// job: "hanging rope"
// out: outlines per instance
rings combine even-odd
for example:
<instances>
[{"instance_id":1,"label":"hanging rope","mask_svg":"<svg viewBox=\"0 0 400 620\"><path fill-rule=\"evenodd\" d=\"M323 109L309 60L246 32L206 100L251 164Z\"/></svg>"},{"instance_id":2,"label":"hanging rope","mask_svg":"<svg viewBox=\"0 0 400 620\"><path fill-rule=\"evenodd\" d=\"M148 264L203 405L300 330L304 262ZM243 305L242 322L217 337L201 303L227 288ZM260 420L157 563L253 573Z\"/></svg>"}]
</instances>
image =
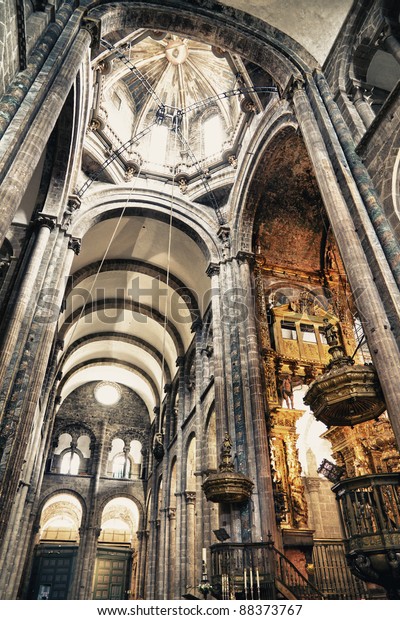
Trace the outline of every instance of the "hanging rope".
<instances>
[{"instance_id":1,"label":"hanging rope","mask_svg":"<svg viewBox=\"0 0 400 620\"><path fill-rule=\"evenodd\" d=\"M171 197L169 215L169 223L168 238L167 255L166 278L167 295L166 298L166 306L164 318L163 332L162 353L161 375L160 384L160 411L158 428L158 432L162 434L162 409L161 411L163 397L164 383L165 356L166 342L166 332L168 324L168 294L170 274L171 251L172 243L173 215L174 198L175 178L175 171L174 173L171 188ZM176 148L177 136L175 131L175 138L174 153L176 153ZM174 165L174 172L176 168Z\"/></svg>"},{"instance_id":2,"label":"hanging rope","mask_svg":"<svg viewBox=\"0 0 400 620\"><path fill-rule=\"evenodd\" d=\"M92 284L89 291L87 301L86 299L82 307L78 318L74 326L71 336L71 343L73 340L74 334L86 308L88 302L92 297L92 293L96 284L99 275L102 269L104 263L107 257L112 244L118 231L121 222L125 214L127 208L129 204L138 178L140 173L140 167L139 167L135 177L133 178L129 193L126 200L108 243L97 270Z\"/></svg>"}]
</instances>

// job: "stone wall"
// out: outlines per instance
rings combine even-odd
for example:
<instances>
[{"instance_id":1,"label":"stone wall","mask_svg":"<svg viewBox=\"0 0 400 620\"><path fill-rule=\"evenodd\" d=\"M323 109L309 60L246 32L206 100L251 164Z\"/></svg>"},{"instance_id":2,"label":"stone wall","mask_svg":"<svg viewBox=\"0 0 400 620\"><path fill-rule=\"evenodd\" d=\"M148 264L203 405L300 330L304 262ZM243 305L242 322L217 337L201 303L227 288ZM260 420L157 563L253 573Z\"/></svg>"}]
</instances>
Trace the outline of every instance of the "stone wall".
<instances>
[{"instance_id":1,"label":"stone wall","mask_svg":"<svg viewBox=\"0 0 400 620\"><path fill-rule=\"evenodd\" d=\"M342 535L337 504L335 494L331 491L332 483L318 476L303 478L306 494L306 498L309 510L309 527L314 530L314 538L319 539L341 539Z\"/></svg>"}]
</instances>

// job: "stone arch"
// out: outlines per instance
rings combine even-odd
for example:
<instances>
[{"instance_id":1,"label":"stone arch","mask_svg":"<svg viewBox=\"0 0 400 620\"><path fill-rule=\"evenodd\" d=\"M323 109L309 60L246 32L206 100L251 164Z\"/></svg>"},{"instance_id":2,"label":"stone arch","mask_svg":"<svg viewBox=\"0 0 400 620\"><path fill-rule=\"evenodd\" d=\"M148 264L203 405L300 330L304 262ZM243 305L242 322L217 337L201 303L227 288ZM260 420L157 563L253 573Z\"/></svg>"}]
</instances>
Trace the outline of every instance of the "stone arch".
<instances>
[{"instance_id":1,"label":"stone arch","mask_svg":"<svg viewBox=\"0 0 400 620\"><path fill-rule=\"evenodd\" d=\"M82 237L96 224L109 219L120 217L123 208L125 217L140 216L145 216L167 224L170 220L171 196L161 192L157 194L138 188L133 196L126 187L114 187L99 190L90 194L87 201L76 215L71 227L71 235ZM219 259L219 243L214 231L217 220L212 211L194 203L189 204L180 197L174 196L174 214L172 225L184 233L196 243L207 260L213 262Z\"/></svg>"},{"instance_id":2,"label":"stone arch","mask_svg":"<svg viewBox=\"0 0 400 620\"><path fill-rule=\"evenodd\" d=\"M252 237L256 210L256 206L251 198L251 189L255 171L259 165L261 160L280 136L281 132L290 131L296 132L298 128L297 122L286 101L281 103L271 113L266 115L251 141L244 161L241 166L243 171L236 181L232 191L233 200L231 206L230 216L233 222L232 229L236 231L232 241L232 252L251 252L253 241Z\"/></svg>"},{"instance_id":3,"label":"stone arch","mask_svg":"<svg viewBox=\"0 0 400 620\"><path fill-rule=\"evenodd\" d=\"M136 495L128 493L125 491L120 492L117 490L113 490L115 491L110 491L103 495L99 500L96 513L95 520L98 527L100 527L101 521L101 517L103 513L104 509L109 502L115 499L121 498L125 498L130 500L134 502L138 510L139 515L138 526L138 530L144 529L145 517L144 505L140 499Z\"/></svg>"},{"instance_id":4,"label":"stone arch","mask_svg":"<svg viewBox=\"0 0 400 620\"><path fill-rule=\"evenodd\" d=\"M282 89L286 87L290 76L301 71L310 71L319 64L303 47L289 36L261 20L234 8L225 6L210 0L206 5L198 0L192 1L189 7L173 0L166 3L159 0L148 5L135 6L124 2L88 7L88 16L100 20L103 36L115 30L126 28L131 31L137 28L145 28L158 31L168 31L194 39L200 38L205 43L237 53L265 67Z\"/></svg>"},{"instance_id":5,"label":"stone arch","mask_svg":"<svg viewBox=\"0 0 400 620\"><path fill-rule=\"evenodd\" d=\"M101 269L100 273L112 271L127 271L135 273L142 273L156 278L165 283L167 282L167 274L166 270L154 265L138 260L115 259L117 260L106 260L101 263ZM187 297L189 301L189 307L193 322L199 315L198 300L196 299L195 292L190 289L180 280L172 274L168 274L168 285L176 292ZM97 273L100 266L100 262L94 262L74 273L73 283L69 281L65 294L66 298L71 291L85 279Z\"/></svg>"},{"instance_id":6,"label":"stone arch","mask_svg":"<svg viewBox=\"0 0 400 620\"><path fill-rule=\"evenodd\" d=\"M293 268L301 262L304 268L314 271L320 270L323 263L324 247L328 224L323 201L317 183L313 166L302 138L284 115L284 122L266 133L264 145L254 167L246 181L245 189L241 197L244 203L242 217L237 215L238 222L237 249L249 252L254 251L257 242L261 249L267 242L269 259L273 265L274 256L281 266ZM296 244L296 257L291 254L292 238L298 231L303 245ZM287 251L283 257L280 239L284 237ZM304 236L306 229L308 237L306 241Z\"/></svg>"},{"instance_id":7,"label":"stone arch","mask_svg":"<svg viewBox=\"0 0 400 620\"><path fill-rule=\"evenodd\" d=\"M111 365L129 370L140 376L143 379L150 389L154 397L155 402L158 402L159 398L159 393L157 387L152 379L143 369L136 365L128 362L119 362L112 358L93 358L90 360L79 364L75 366L63 377L58 386L58 393L61 394L63 388L71 377L83 369L91 368L97 366L104 366Z\"/></svg>"},{"instance_id":8,"label":"stone arch","mask_svg":"<svg viewBox=\"0 0 400 620\"><path fill-rule=\"evenodd\" d=\"M64 364L73 353L79 348L85 346L85 344L98 341L96 340L122 341L139 347L149 354L161 365L162 357L156 348L147 343L139 337L127 334L120 334L113 332L105 332L100 335L91 335L83 337L72 344L68 349L65 355L61 360L59 367ZM171 379L170 372L168 365L164 365L164 370L166 383L170 383Z\"/></svg>"},{"instance_id":9,"label":"stone arch","mask_svg":"<svg viewBox=\"0 0 400 620\"><path fill-rule=\"evenodd\" d=\"M137 503L134 498L121 494L117 494L103 505L101 513L99 514L101 531L99 539L102 542L107 542L107 529L104 528L104 524L110 521L117 521L116 525L119 525L120 535L123 534L125 542L130 542L130 547L133 548L135 544L134 535L139 531L141 515ZM126 538L126 529L128 535ZM110 531L113 535L113 530ZM111 539L114 538L112 534Z\"/></svg>"},{"instance_id":10,"label":"stone arch","mask_svg":"<svg viewBox=\"0 0 400 620\"><path fill-rule=\"evenodd\" d=\"M74 499L78 500L81 506L82 512L81 526L84 526L87 518L87 507L86 502L82 495L76 491L70 488L66 485L62 485L55 489L51 490L47 493L43 493L36 515L35 522L35 526L39 527L43 509L47 502L52 498L58 495L65 494L70 495L74 497Z\"/></svg>"}]
</instances>

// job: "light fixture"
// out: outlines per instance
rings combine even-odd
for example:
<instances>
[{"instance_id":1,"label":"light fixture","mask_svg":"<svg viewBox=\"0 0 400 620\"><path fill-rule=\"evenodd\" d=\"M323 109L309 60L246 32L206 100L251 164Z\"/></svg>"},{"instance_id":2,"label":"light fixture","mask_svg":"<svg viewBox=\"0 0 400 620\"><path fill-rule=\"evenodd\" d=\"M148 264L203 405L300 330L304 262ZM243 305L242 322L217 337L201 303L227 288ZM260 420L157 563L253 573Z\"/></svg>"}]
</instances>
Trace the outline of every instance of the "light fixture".
<instances>
[{"instance_id":1,"label":"light fixture","mask_svg":"<svg viewBox=\"0 0 400 620\"><path fill-rule=\"evenodd\" d=\"M119 387L117 383L106 381L102 381L95 386L94 394L96 399L99 403L103 405L110 406L114 405L118 403L121 397L121 392Z\"/></svg>"}]
</instances>

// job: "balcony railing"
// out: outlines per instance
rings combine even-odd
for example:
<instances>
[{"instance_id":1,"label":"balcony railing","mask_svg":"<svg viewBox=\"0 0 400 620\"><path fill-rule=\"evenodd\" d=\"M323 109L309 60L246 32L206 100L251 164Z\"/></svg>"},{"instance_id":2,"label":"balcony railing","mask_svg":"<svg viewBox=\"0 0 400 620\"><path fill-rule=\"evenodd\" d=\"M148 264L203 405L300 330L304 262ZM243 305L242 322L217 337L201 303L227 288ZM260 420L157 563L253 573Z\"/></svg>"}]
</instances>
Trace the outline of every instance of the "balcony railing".
<instances>
[{"instance_id":1,"label":"balcony railing","mask_svg":"<svg viewBox=\"0 0 400 620\"><path fill-rule=\"evenodd\" d=\"M211 582L215 596L220 599L263 600L275 600L279 598L304 600L313 599L322 600L323 596L303 574L280 552L270 543L255 543L246 545L239 543L222 543L211 546Z\"/></svg>"},{"instance_id":2,"label":"balcony railing","mask_svg":"<svg viewBox=\"0 0 400 620\"><path fill-rule=\"evenodd\" d=\"M343 523L349 551L354 550L370 549L374 546L391 548L400 544L400 473L388 474L368 475L344 480L331 487L337 496L340 505Z\"/></svg>"},{"instance_id":3,"label":"balcony railing","mask_svg":"<svg viewBox=\"0 0 400 620\"><path fill-rule=\"evenodd\" d=\"M365 583L353 575L348 566L346 559L344 543L340 540L314 540L313 552L314 578L314 585L324 594L325 598L332 600L354 600L365 599L369 597L368 589Z\"/></svg>"},{"instance_id":4,"label":"balcony railing","mask_svg":"<svg viewBox=\"0 0 400 620\"><path fill-rule=\"evenodd\" d=\"M345 537L346 550L351 569L354 574L364 580L381 585L389 592L391 598L400 598L400 572L399 568L400 546L400 473L369 475L343 480L332 487L339 502Z\"/></svg>"}]
</instances>

